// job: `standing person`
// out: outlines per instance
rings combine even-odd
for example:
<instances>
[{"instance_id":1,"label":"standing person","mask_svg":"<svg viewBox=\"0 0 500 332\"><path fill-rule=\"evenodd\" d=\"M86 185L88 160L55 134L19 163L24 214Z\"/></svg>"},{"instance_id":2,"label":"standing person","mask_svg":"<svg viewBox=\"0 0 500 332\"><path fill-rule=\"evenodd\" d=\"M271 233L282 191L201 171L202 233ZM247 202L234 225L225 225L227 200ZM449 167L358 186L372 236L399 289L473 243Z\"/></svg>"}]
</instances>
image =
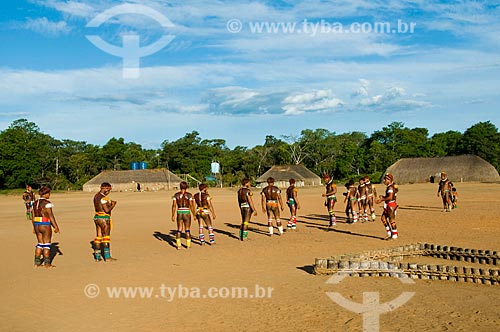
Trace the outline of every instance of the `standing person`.
<instances>
[{"instance_id":1,"label":"standing person","mask_svg":"<svg viewBox=\"0 0 500 332\"><path fill-rule=\"evenodd\" d=\"M240 209L242 221L240 229L240 240L244 241L248 239L248 227L252 214L257 217L257 212L253 203L252 197L253 195L250 189L250 181L248 178L244 178L241 183L242 183L242 187L239 189L237 194L238 198L238 202Z\"/></svg>"},{"instance_id":2,"label":"standing person","mask_svg":"<svg viewBox=\"0 0 500 332\"><path fill-rule=\"evenodd\" d=\"M297 218L296 219L297 210L300 209L300 204L297 197L298 191L298 190L295 186L295 179L291 178L289 181L290 186L287 189L286 193L287 197L287 201L286 202L290 210L291 217L287 225L287 229L289 229L296 230L296 226Z\"/></svg>"},{"instance_id":3,"label":"standing person","mask_svg":"<svg viewBox=\"0 0 500 332\"><path fill-rule=\"evenodd\" d=\"M281 196L281 192L278 187L274 186L274 178L270 177L267 180L268 186L262 189L261 196L261 204L263 213L267 213L268 221L269 235L272 236L273 234L273 219L275 219L280 235L284 234L283 233L283 227L280 218L280 207L283 212L283 204Z\"/></svg>"},{"instance_id":4,"label":"standing person","mask_svg":"<svg viewBox=\"0 0 500 332\"><path fill-rule=\"evenodd\" d=\"M337 187L331 178L329 174L326 173L322 176L325 183L326 191L321 197L326 197L325 203L324 203L327 208L328 213L329 217L329 227L336 226L336 218L334 210L334 207L337 200L336 195L337 191Z\"/></svg>"},{"instance_id":5,"label":"standing person","mask_svg":"<svg viewBox=\"0 0 500 332\"><path fill-rule=\"evenodd\" d=\"M358 193L358 201L359 217L363 223L368 221L368 216L366 208L367 206L367 190L365 182L365 178L364 177L359 179L359 184L357 189Z\"/></svg>"},{"instance_id":6,"label":"standing person","mask_svg":"<svg viewBox=\"0 0 500 332\"><path fill-rule=\"evenodd\" d=\"M396 198L398 190L397 186L394 182L394 178L392 174L388 173L384 177L383 181L386 186L385 196L380 195L376 202L378 205L380 202L384 202L384 209L382 214L381 219L386 229L388 237L386 239L398 239L398 234L396 222L396 211L398 206L396 202Z\"/></svg>"},{"instance_id":7,"label":"standing person","mask_svg":"<svg viewBox=\"0 0 500 332\"><path fill-rule=\"evenodd\" d=\"M440 175L441 177L438 187L437 195L439 198L440 194L442 199L443 204L444 212L450 212L451 210L451 188L450 181L447 177L446 173L442 171Z\"/></svg>"},{"instance_id":8,"label":"standing person","mask_svg":"<svg viewBox=\"0 0 500 332\"><path fill-rule=\"evenodd\" d=\"M212 222L211 215L215 221L216 217L215 212L212 204L212 200L207 190L208 186L203 183L199 185L199 192L194 195L194 199L196 204L196 217L198 221L199 227L199 237L201 245L205 244L204 229L204 223L207 227L209 232L209 241L211 245L215 243L215 239L214 235Z\"/></svg>"},{"instance_id":9,"label":"standing person","mask_svg":"<svg viewBox=\"0 0 500 332\"><path fill-rule=\"evenodd\" d=\"M32 190L32 189L31 185L27 184L26 186L26 190L23 194L22 196L26 209L26 219L28 220L32 220L32 213L33 205L36 199L35 194Z\"/></svg>"},{"instance_id":10,"label":"standing person","mask_svg":"<svg viewBox=\"0 0 500 332\"><path fill-rule=\"evenodd\" d=\"M459 194L458 193L456 187L452 184L454 183L450 183L452 189L451 190L451 195L452 209L454 209L458 207L457 205L458 199Z\"/></svg>"},{"instance_id":11,"label":"standing person","mask_svg":"<svg viewBox=\"0 0 500 332\"><path fill-rule=\"evenodd\" d=\"M370 180L369 176L365 176L364 180L365 180L366 193L367 199L366 197L367 207L369 209L371 216L371 220L374 222L376 218L374 205L375 201L374 200L376 196L377 198L377 194L375 186Z\"/></svg>"},{"instance_id":12,"label":"standing person","mask_svg":"<svg viewBox=\"0 0 500 332\"><path fill-rule=\"evenodd\" d=\"M182 230L184 229L186 236L186 248L190 248L191 244L190 225L191 227L191 215L196 215L194 199L191 193L187 192L188 185L186 181L182 181L179 187L180 191L174 194L172 204L172 222L177 222L176 241L176 245L178 250L182 249L181 242L181 238Z\"/></svg>"},{"instance_id":13,"label":"standing person","mask_svg":"<svg viewBox=\"0 0 500 332\"><path fill-rule=\"evenodd\" d=\"M34 229L38 242L35 250L34 263L35 267L43 266L46 268L54 267L51 263L50 258L50 254L52 231L53 226L55 234L60 232L60 231L52 210L53 205L49 200L51 192L51 188L43 186L39 191L40 198L33 203L33 215L32 220Z\"/></svg>"},{"instance_id":14,"label":"standing person","mask_svg":"<svg viewBox=\"0 0 500 332\"><path fill-rule=\"evenodd\" d=\"M347 192L345 196L344 202L346 202L346 211L347 222L350 223L356 223L358 219L357 205L358 195L357 187L355 185L354 180L351 179L348 183L346 183ZM350 218L350 214L352 214L352 219Z\"/></svg>"},{"instance_id":15,"label":"standing person","mask_svg":"<svg viewBox=\"0 0 500 332\"><path fill-rule=\"evenodd\" d=\"M111 212L117 204L117 202L106 197L108 196L112 189L111 183L103 182L100 187L100 191L95 195L93 201L95 212L94 218L93 218L96 229L96 235L93 246L94 248L94 258L96 262L102 261L101 250L103 253L105 261L115 261L115 258L111 257L110 248L110 235L112 223L111 220Z\"/></svg>"}]
</instances>

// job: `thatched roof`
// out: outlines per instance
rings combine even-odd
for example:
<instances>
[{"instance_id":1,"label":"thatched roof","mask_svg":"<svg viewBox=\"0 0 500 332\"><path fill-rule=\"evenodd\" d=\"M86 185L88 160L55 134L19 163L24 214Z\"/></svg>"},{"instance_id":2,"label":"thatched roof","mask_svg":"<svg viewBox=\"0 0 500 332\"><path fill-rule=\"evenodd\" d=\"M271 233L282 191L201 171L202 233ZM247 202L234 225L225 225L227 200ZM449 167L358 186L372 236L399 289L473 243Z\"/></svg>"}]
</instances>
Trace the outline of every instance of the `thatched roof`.
<instances>
[{"instance_id":1,"label":"thatched roof","mask_svg":"<svg viewBox=\"0 0 500 332\"><path fill-rule=\"evenodd\" d=\"M289 165L277 166L273 166L266 172L255 181L258 183L263 183L267 181L267 178L273 177L277 183L279 181L283 182L287 182L290 178L294 178L297 181L301 181L308 185L321 185L321 178L317 175L302 165Z\"/></svg>"},{"instance_id":2,"label":"thatched roof","mask_svg":"<svg viewBox=\"0 0 500 332\"><path fill-rule=\"evenodd\" d=\"M84 184L83 189L85 191L95 191L95 187L104 182L108 182L118 189L122 185L129 185L133 183L141 183L141 185L154 184L168 184L169 188L171 183L173 186L177 186L183 180L173 173L166 169L143 169L139 170L108 171L102 172Z\"/></svg>"},{"instance_id":3,"label":"thatched roof","mask_svg":"<svg viewBox=\"0 0 500 332\"><path fill-rule=\"evenodd\" d=\"M479 157L474 155L463 155L459 156L455 156L431 158L407 158L401 159L389 167L386 172L393 174L396 183L419 183L430 182L432 176L438 182L442 171L446 172L449 179L456 182L464 181L469 182L473 181L488 182L495 182L500 181L500 176L496 169L491 164Z\"/></svg>"}]
</instances>

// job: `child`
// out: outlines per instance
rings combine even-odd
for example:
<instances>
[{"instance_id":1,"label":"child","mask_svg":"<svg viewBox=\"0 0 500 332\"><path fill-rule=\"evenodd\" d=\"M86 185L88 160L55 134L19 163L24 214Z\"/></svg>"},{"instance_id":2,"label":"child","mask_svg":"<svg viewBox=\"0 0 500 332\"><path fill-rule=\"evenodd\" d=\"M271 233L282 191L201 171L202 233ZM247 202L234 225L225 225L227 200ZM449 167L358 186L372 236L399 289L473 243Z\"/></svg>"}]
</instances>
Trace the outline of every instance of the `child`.
<instances>
[{"instance_id":1,"label":"child","mask_svg":"<svg viewBox=\"0 0 500 332\"><path fill-rule=\"evenodd\" d=\"M451 183L452 191L451 197L452 205L452 209L458 208L457 207L458 197L459 195L457 191L456 187L454 187L453 183Z\"/></svg>"}]
</instances>

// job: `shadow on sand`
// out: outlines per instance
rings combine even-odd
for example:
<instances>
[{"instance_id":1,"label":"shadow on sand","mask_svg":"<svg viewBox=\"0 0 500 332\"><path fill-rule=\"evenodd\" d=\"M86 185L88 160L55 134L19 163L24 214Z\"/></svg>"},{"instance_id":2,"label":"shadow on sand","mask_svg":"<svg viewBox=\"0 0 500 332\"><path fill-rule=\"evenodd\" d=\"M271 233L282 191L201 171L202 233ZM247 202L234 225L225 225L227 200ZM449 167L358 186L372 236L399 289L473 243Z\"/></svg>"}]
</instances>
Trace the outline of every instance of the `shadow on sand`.
<instances>
[{"instance_id":1,"label":"shadow on sand","mask_svg":"<svg viewBox=\"0 0 500 332\"><path fill-rule=\"evenodd\" d=\"M376 239L385 240L385 237L382 237L371 235L359 233L346 230L341 230L334 227L329 227L325 224L328 220L328 216L316 215L307 215L309 216L304 216L304 218L316 220L323 220L326 222L323 224L314 223L301 220L297 220L297 223L305 224L309 228L315 228L327 232L334 232L346 234L355 236L372 238ZM341 222L348 225L347 218L343 217L337 217L337 223Z\"/></svg>"},{"instance_id":2,"label":"shadow on sand","mask_svg":"<svg viewBox=\"0 0 500 332\"><path fill-rule=\"evenodd\" d=\"M51 265L52 263L53 259L54 261L55 256L59 255L63 255L63 254L59 247L59 242L55 242L51 243L49 256Z\"/></svg>"}]
</instances>

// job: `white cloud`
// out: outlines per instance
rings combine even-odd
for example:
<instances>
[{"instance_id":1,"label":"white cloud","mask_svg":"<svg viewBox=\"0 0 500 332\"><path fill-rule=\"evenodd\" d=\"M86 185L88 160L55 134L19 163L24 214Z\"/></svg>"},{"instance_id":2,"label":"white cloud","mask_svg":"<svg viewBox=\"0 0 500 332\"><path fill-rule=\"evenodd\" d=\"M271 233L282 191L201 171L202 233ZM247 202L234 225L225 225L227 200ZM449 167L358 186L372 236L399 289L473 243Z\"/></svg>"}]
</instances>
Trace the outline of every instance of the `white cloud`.
<instances>
[{"instance_id":1,"label":"white cloud","mask_svg":"<svg viewBox=\"0 0 500 332\"><path fill-rule=\"evenodd\" d=\"M24 117L30 114L27 112L0 112L0 117L17 118L22 117Z\"/></svg>"},{"instance_id":2,"label":"white cloud","mask_svg":"<svg viewBox=\"0 0 500 332\"><path fill-rule=\"evenodd\" d=\"M62 1L58 0L36 0L36 3L42 6L48 7L58 11L65 15L76 17L85 18L92 16L95 12L94 7L90 5L83 1L79 1L65 0Z\"/></svg>"},{"instance_id":3,"label":"white cloud","mask_svg":"<svg viewBox=\"0 0 500 332\"><path fill-rule=\"evenodd\" d=\"M28 19L28 21L23 24L24 28L35 32L45 36L55 37L61 35L67 34L72 30L65 21L60 21L56 22L50 21L45 17L34 19Z\"/></svg>"},{"instance_id":4,"label":"white cloud","mask_svg":"<svg viewBox=\"0 0 500 332\"><path fill-rule=\"evenodd\" d=\"M332 112L344 105L343 101L335 97L331 90L318 90L316 91L296 94L290 95L285 98L284 97L282 109L285 111L284 115L296 115L303 114L307 112Z\"/></svg>"},{"instance_id":5,"label":"white cloud","mask_svg":"<svg viewBox=\"0 0 500 332\"><path fill-rule=\"evenodd\" d=\"M405 89L401 87L392 87L388 89L385 95L386 98L390 100L394 99L401 96L405 95Z\"/></svg>"},{"instance_id":6,"label":"white cloud","mask_svg":"<svg viewBox=\"0 0 500 332\"><path fill-rule=\"evenodd\" d=\"M94 14L95 11L93 7L83 2L73 1L61 1L63 2L55 1L51 1L48 3L53 3L54 8L57 10L69 15L87 18Z\"/></svg>"},{"instance_id":7,"label":"white cloud","mask_svg":"<svg viewBox=\"0 0 500 332\"><path fill-rule=\"evenodd\" d=\"M402 111L410 111L419 110L432 107L430 102L418 99L422 94L417 93L412 95L412 98L406 98L407 92L403 87L393 86L384 91L383 93L362 99L355 107L360 108L365 110L390 112L391 113Z\"/></svg>"},{"instance_id":8,"label":"white cloud","mask_svg":"<svg viewBox=\"0 0 500 332\"><path fill-rule=\"evenodd\" d=\"M370 81L366 79L359 79L360 86L353 92L351 94L351 98L361 97L365 97L368 96L369 92L369 89Z\"/></svg>"},{"instance_id":9,"label":"white cloud","mask_svg":"<svg viewBox=\"0 0 500 332\"><path fill-rule=\"evenodd\" d=\"M254 97L258 96L258 93L249 89L238 87L226 87L228 88L214 90L218 96L223 96L224 100L220 104L220 106L237 107L241 105L250 101Z\"/></svg>"}]
</instances>

